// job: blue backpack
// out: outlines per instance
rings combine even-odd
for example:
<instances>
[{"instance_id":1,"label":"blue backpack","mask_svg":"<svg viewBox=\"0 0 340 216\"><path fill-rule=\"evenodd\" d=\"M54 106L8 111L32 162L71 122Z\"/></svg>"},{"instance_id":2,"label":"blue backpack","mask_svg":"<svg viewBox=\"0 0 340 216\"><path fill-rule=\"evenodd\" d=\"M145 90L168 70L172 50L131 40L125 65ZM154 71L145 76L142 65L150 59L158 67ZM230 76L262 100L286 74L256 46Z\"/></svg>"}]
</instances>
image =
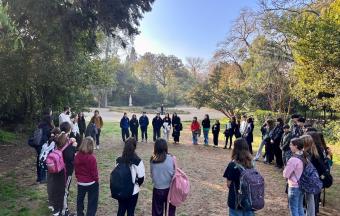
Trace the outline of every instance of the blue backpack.
<instances>
[{"instance_id":1,"label":"blue backpack","mask_svg":"<svg viewBox=\"0 0 340 216\"><path fill-rule=\"evenodd\" d=\"M319 194L321 191L323 187L323 184L316 169L313 165L308 159L306 164L305 160L303 160L303 156L297 155L292 155L295 157L299 159L303 162L304 166L304 168L301 176L299 180L298 181L301 191L302 190L308 194Z\"/></svg>"}]
</instances>

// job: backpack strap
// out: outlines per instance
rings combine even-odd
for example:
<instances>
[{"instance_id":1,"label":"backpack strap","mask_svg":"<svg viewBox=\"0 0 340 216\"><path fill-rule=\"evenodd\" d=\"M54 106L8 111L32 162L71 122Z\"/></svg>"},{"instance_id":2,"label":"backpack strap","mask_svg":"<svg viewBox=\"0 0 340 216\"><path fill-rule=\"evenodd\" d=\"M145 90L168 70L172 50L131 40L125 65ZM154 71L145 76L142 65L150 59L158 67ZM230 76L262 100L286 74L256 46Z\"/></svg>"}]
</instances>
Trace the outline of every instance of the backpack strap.
<instances>
[{"instance_id":1,"label":"backpack strap","mask_svg":"<svg viewBox=\"0 0 340 216\"><path fill-rule=\"evenodd\" d=\"M71 143L69 140L68 143L64 145L64 146L61 150L62 153Z\"/></svg>"}]
</instances>

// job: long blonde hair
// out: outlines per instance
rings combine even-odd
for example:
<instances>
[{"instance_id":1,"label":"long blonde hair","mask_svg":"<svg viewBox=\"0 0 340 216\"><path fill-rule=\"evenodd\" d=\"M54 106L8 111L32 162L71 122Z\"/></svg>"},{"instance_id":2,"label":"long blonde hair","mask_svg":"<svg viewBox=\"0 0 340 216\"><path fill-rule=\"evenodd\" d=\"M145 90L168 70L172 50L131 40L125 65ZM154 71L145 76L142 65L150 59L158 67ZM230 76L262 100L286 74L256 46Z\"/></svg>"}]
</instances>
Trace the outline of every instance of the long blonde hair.
<instances>
[{"instance_id":1,"label":"long blonde hair","mask_svg":"<svg viewBox=\"0 0 340 216\"><path fill-rule=\"evenodd\" d=\"M86 154L92 154L94 149L94 141L92 137L88 136L87 138L86 136L79 147L79 152Z\"/></svg>"},{"instance_id":2,"label":"long blonde hair","mask_svg":"<svg viewBox=\"0 0 340 216\"><path fill-rule=\"evenodd\" d=\"M310 154L310 156L315 156L313 157L318 158L320 157L318 151L318 150L314 142L313 138L309 135L304 135L300 137L303 141L304 145L304 152Z\"/></svg>"}]
</instances>

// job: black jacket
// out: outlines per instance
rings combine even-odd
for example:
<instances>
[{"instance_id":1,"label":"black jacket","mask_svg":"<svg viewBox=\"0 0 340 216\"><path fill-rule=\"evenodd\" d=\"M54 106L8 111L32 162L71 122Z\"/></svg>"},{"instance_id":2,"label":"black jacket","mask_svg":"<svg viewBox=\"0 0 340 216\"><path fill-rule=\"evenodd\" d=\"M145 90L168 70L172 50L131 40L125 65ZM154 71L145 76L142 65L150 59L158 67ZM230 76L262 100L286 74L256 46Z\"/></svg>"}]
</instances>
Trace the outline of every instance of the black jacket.
<instances>
[{"instance_id":1,"label":"black jacket","mask_svg":"<svg viewBox=\"0 0 340 216\"><path fill-rule=\"evenodd\" d=\"M41 146L49 140L51 135L51 131L53 128L53 126L52 125L45 122L41 122L37 127L42 129L42 135L40 143L40 147Z\"/></svg>"},{"instance_id":2,"label":"black jacket","mask_svg":"<svg viewBox=\"0 0 340 216\"><path fill-rule=\"evenodd\" d=\"M86 130L86 122L84 117L80 118L79 117L78 124L80 134L84 134Z\"/></svg>"},{"instance_id":3,"label":"black jacket","mask_svg":"<svg viewBox=\"0 0 340 216\"><path fill-rule=\"evenodd\" d=\"M279 144L281 140L284 133L283 127L284 126L280 124L275 127L273 132L271 138L274 142L275 144Z\"/></svg>"},{"instance_id":4,"label":"black jacket","mask_svg":"<svg viewBox=\"0 0 340 216\"><path fill-rule=\"evenodd\" d=\"M138 120L137 119L133 119L133 117L130 121L130 130L133 131L137 131L139 126Z\"/></svg>"},{"instance_id":5,"label":"black jacket","mask_svg":"<svg viewBox=\"0 0 340 216\"><path fill-rule=\"evenodd\" d=\"M163 121L160 117L158 118L157 116L153 118L152 124L154 129L160 129L163 125Z\"/></svg>"},{"instance_id":6,"label":"black jacket","mask_svg":"<svg viewBox=\"0 0 340 216\"><path fill-rule=\"evenodd\" d=\"M72 176L74 169L74 159L76 150L74 146L71 143L63 152L63 157L66 169L66 172L67 176Z\"/></svg>"},{"instance_id":7,"label":"black jacket","mask_svg":"<svg viewBox=\"0 0 340 216\"><path fill-rule=\"evenodd\" d=\"M175 129L176 125L179 125L181 122L180 118L178 116L174 116L176 117L173 117L172 121L172 125Z\"/></svg>"},{"instance_id":8,"label":"black jacket","mask_svg":"<svg viewBox=\"0 0 340 216\"><path fill-rule=\"evenodd\" d=\"M210 120L206 119L205 118L202 122L202 128L210 128Z\"/></svg>"},{"instance_id":9,"label":"black jacket","mask_svg":"<svg viewBox=\"0 0 340 216\"><path fill-rule=\"evenodd\" d=\"M220 132L220 124L218 123L219 124L214 124L212 127L212 133L217 134Z\"/></svg>"}]
</instances>

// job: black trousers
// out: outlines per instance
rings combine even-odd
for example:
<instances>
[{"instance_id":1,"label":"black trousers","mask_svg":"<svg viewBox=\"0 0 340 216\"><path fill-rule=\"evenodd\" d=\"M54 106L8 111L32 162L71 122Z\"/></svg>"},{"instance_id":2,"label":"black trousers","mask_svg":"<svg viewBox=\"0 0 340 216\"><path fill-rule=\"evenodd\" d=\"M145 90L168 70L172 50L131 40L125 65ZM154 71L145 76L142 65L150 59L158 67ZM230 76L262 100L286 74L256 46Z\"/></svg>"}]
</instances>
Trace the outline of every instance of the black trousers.
<instances>
[{"instance_id":1,"label":"black trousers","mask_svg":"<svg viewBox=\"0 0 340 216\"><path fill-rule=\"evenodd\" d=\"M137 142L138 140L138 128L135 130L131 130L131 136L135 138Z\"/></svg>"},{"instance_id":2,"label":"black trousers","mask_svg":"<svg viewBox=\"0 0 340 216\"><path fill-rule=\"evenodd\" d=\"M122 133L122 140L125 142L126 139L129 138L130 134L129 133L129 129L127 128L123 128L121 129Z\"/></svg>"},{"instance_id":3,"label":"black trousers","mask_svg":"<svg viewBox=\"0 0 340 216\"><path fill-rule=\"evenodd\" d=\"M152 203L152 216L163 216L164 212L164 210L167 210L167 200L169 191L169 187L168 189L158 189L154 188L153 190ZM168 216L175 216L176 208L176 207L169 203L168 208Z\"/></svg>"},{"instance_id":4,"label":"black trousers","mask_svg":"<svg viewBox=\"0 0 340 216\"><path fill-rule=\"evenodd\" d=\"M269 141L265 143L266 159L267 162L271 163L273 161L274 157L274 144Z\"/></svg>"},{"instance_id":5,"label":"black trousers","mask_svg":"<svg viewBox=\"0 0 340 216\"><path fill-rule=\"evenodd\" d=\"M252 145L252 141L251 143L248 139L247 141L248 147L251 154L253 154Z\"/></svg>"},{"instance_id":6,"label":"black trousers","mask_svg":"<svg viewBox=\"0 0 340 216\"><path fill-rule=\"evenodd\" d=\"M283 167L282 151L281 150L279 146L279 143L274 143L274 144L273 148L276 162L276 165L279 167Z\"/></svg>"},{"instance_id":7,"label":"black trousers","mask_svg":"<svg viewBox=\"0 0 340 216\"><path fill-rule=\"evenodd\" d=\"M153 141L156 141L156 139L160 138L160 128L153 128Z\"/></svg>"},{"instance_id":8,"label":"black trousers","mask_svg":"<svg viewBox=\"0 0 340 216\"><path fill-rule=\"evenodd\" d=\"M228 135L226 136L225 149L228 145L228 140L230 140L229 148L231 148L232 144L232 141L233 135Z\"/></svg>"},{"instance_id":9,"label":"black trousers","mask_svg":"<svg viewBox=\"0 0 340 216\"><path fill-rule=\"evenodd\" d=\"M99 137L100 139L101 129L100 128L96 129L98 130L98 133L96 135L96 145L99 145L100 144Z\"/></svg>"},{"instance_id":10,"label":"black trousers","mask_svg":"<svg viewBox=\"0 0 340 216\"><path fill-rule=\"evenodd\" d=\"M53 207L56 211L61 212L63 208L63 204L65 192L65 177L63 169L61 172L54 174L49 174L49 181L48 181L50 193L50 202L53 206Z\"/></svg>"},{"instance_id":11,"label":"black trousers","mask_svg":"<svg viewBox=\"0 0 340 216\"><path fill-rule=\"evenodd\" d=\"M146 142L148 138L147 133L147 126L142 126L140 127L141 131L142 140L144 140L145 138Z\"/></svg>"},{"instance_id":12,"label":"black trousers","mask_svg":"<svg viewBox=\"0 0 340 216\"><path fill-rule=\"evenodd\" d=\"M127 216L134 216L134 213L138 198L138 193L134 195L127 199L122 200L118 200L119 207L118 208L117 216L125 216L125 212L127 212Z\"/></svg>"},{"instance_id":13,"label":"black trousers","mask_svg":"<svg viewBox=\"0 0 340 216\"><path fill-rule=\"evenodd\" d=\"M213 142L215 146L218 146L218 143L219 133L213 133Z\"/></svg>"},{"instance_id":14,"label":"black trousers","mask_svg":"<svg viewBox=\"0 0 340 216\"><path fill-rule=\"evenodd\" d=\"M88 196L88 200L86 216L95 216L96 214L98 204L99 190L99 185L97 182L93 184L88 186L84 186L78 185L77 204L77 216L84 216L84 200L87 192Z\"/></svg>"}]
</instances>

